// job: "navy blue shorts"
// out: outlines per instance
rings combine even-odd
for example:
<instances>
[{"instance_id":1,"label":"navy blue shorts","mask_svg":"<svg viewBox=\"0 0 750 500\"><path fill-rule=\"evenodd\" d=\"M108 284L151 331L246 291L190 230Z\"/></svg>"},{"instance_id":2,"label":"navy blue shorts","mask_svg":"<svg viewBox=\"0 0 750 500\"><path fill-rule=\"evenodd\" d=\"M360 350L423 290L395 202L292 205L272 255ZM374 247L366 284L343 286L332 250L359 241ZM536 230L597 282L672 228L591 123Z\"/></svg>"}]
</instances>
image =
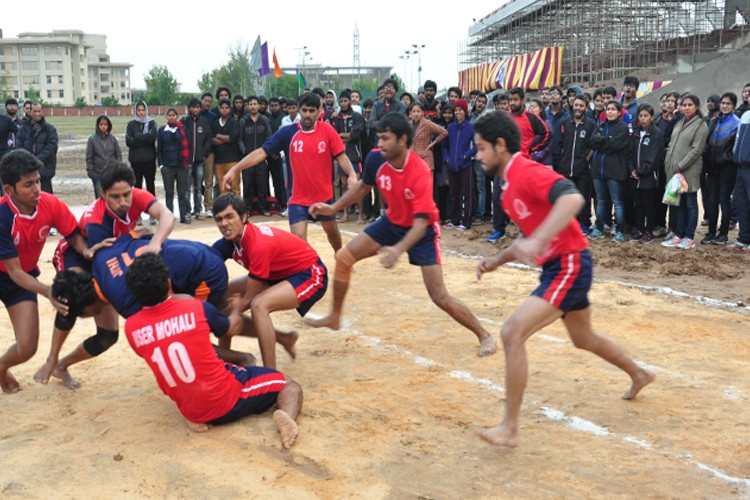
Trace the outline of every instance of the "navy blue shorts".
<instances>
[{"instance_id":1,"label":"navy blue shorts","mask_svg":"<svg viewBox=\"0 0 750 500\"><path fill-rule=\"evenodd\" d=\"M4 304L6 308L10 307L21 302L30 301L37 303L37 294L21 287L12 280L9 274L0 271L0 299ZM36 278L40 275L39 269L28 273L28 274Z\"/></svg>"},{"instance_id":2,"label":"navy blue shorts","mask_svg":"<svg viewBox=\"0 0 750 500\"><path fill-rule=\"evenodd\" d=\"M544 264L540 279L540 286L531 294L540 298L566 313L570 311L582 310L589 307L588 293L592 283L592 259L589 251L585 250L578 253L566 254Z\"/></svg>"},{"instance_id":3,"label":"navy blue shorts","mask_svg":"<svg viewBox=\"0 0 750 500\"><path fill-rule=\"evenodd\" d=\"M305 221L328 221L335 220L335 215L326 216L322 215L315 217L311 216L308 211L309 206L306 206L294 204L288 204L288 216L290 225ZM333 204L333 199L329 199L324 203Z\"/></svg>"},{"instance_id":4,"label":"navy blue shorts","mask_svg":"<svg viewBox=\"0 0 750 500\"><path fill-rule=\"evenodd\" d=\"M440 240L441 228L437 222L426 228L426 232L423 238L408 250L409 261L411 265L424 266L441 264L441 253ZM393 246L401 240L411 228L394 225L385 215L375 222L365 228L364 232L376 242L382 246Z\"/></svg>"},{"instance_id":5,"label":"navy blue shorts","mask_svg":"<svg viewBox=\"0 0 750 500\"><path fill-rule=\"evenodd\" d=\"M287 281L293 286L300 304L296 309L303 318L316 302L317 303L324 295L327 289L328 279L327 268L319 258L316 263L308 269L295 274L282 280L268 281L271 286L283 281Z\"/></svg>"},{"instance_id":6,"label":"navy blue shorts","mask_svg":"<svg viewBox=\"0 0 750 500\"><path fill-rule=\"evenodd\" d=\"M223 416L208 423L216 425L229 423L251 414L259 414L263 413L276 404L278 394L285 386L287 382L285 376L278 371L263 367L242 367L225 362L225 367L243 386L240 397L231 410Z\"/></svg>"},{"instance_id":7,"label":"navy blue shorts","mask_svg":"<svg viewBox=\"0 0 750 500\"><path fill-rule=\"evenodd\" d=\"M356 175L361 173L361 163L357 162L359 163L352 163L352 166ZM347 176L346 172L339 166L338 165L338 170L339 176Z\"/></svg>"},{"instance_id":8,"label":"navy blue shorts","mask_svg":"<svg viewBox=\"0 0 750 500\"><path fill-rule=\"evenodd\" d=\"M53 265L58 272L76 267L82 269L90 274L92 271L92 263L79 254L72 246L66 244L64 252L60 250L62 246L58 245L55 250L53 257Z\"/></svg>"}]
</instances>

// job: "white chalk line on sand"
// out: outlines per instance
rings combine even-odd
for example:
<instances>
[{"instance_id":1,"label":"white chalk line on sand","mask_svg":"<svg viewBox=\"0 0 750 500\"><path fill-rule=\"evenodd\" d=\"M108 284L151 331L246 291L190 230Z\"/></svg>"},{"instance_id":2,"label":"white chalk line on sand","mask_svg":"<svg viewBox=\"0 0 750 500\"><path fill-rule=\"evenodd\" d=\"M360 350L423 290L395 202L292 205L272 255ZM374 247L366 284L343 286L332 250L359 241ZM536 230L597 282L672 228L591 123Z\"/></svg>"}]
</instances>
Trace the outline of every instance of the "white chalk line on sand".
<instances>
[{"instance_id":1,"label":"white chalk line on sand","mask_svg":"<svg viewBox=\"0 0 750 500\"><path fill-rule=\"evenodd\" d=\"M378 350L389 352L397 352L406 357L411 358L412 362L420 366L449 368L444 364L412 353L395 344L391 344L378 337L363 333L351 327L360 319L355 317L349 319L343 323L338 331L326 329L329 333L353 335L365 341ZM617 435L606 428L578 416L570 416L559 410L545 406L539 408L539 413L552 421L565 423L569 427L575 430L588 433L598 437L617 437ZM731 476L717 469L694 460L691 456L678 453L672 453L673 457L691 464L723 481L750 489L750 479ZM505 392L504 387L487 378L477 377L466 371L450 370L447 376L461 381L480 385L494 392ZM654 445L646 440L629 435L623 437L622 441L650 451L655 449ZM308 312L307 317L314 319L321 319L319 315Z\"/></svg>"}]
</instances>

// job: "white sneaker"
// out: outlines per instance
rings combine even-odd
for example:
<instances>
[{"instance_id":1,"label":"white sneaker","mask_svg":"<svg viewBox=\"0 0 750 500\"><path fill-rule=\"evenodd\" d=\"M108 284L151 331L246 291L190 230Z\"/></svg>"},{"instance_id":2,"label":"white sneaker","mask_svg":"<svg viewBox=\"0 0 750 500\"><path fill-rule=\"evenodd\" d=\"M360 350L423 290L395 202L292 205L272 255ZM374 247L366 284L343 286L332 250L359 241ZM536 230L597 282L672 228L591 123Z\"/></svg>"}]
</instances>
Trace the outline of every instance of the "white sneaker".
<instances>
[{"instance_id":1,"label":"white sneaker","mask_svg":"<svg viewBox=\"0 0 750 500\"><path fill-rule=\"evenodd\" d=\"M676 248L682 241L679 237L675 236L671 239L663 241L662 240L661 246L667 248Z\"/></svg>"},{"instance_id":2,"label":"white sneaker","mask_svg":"<svg viewBox=\"0 0 750 500\"><path fill-rule=\"evenodd\" d=\"M677 244L677 248L682 249L694 249L695 247L695 243L693 239L684 238Z\"/></svg>"},{"instance_id":3,"label":"white sneaker","mask_svg":"<svg viewBox=\"0 0 750 500\"><path fill-rule=\"evenodd\" d=\"M204 211L200 213L202 216L208 218L212 218L213 216L212 212L208 211Z\"/></svg>"},{"instance_id":4,"label":"white sneaker","mask_svg":"<svg viewBox=\"0 0 750 500\"><path fill-rule=\"evenodd\" d=\"M287 217L288 213L288 212L287 208L284 208L279 211L278 215L283 217Z\"/></svg>"},{"instance_id":5,"label":"white sneaker","mask_svg":"<svg viewBox=\"0 0 750 500\"><path fill-rule=\"evenodd\" d=\"M59 234L57 229L55 227L51 227L53 228L50 228L49 235L54 236L55 236Z\"/></svg>"},{"instance_id":6,"label":"white sneaker","mask_svg":"<svg viewBox=\"0 0 750 500\"><path fill-rule=\"evenodd\" d=\"M734 250L746 251L750 251L750 245L742 243L743 242L737 241L728 247Z\"/></svg>"}]
</instances>

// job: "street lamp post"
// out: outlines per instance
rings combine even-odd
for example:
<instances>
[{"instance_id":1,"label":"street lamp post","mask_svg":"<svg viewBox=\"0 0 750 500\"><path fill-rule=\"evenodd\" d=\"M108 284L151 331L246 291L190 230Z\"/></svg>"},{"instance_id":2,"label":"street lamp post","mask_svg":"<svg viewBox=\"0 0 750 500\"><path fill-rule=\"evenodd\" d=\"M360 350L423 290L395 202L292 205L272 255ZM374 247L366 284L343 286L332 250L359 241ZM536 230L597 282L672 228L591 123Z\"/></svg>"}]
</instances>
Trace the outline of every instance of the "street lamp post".
<instances>
[{"instance_id":1,"label":"street lamp post","mask_svg":"<svg viewBox=\"0 0 750 500\"><path fill-rule=\"evenodd\" d=\"M404 64L403 78L404 84L406 84L407 72L407 62L409 59L408 51L407 54L401 55L398 57L403 60Z\"/></svg>"},{"instance_id":2,"label":"street lamp post","mask_svg":"<svg viewBox=\"0 0 750 500\"><path fill-rule=\"evenodd\" d=\"M310 52L306 50L308 46L305 46L294 49L298 51L298 65L297 69L298 91L298 95L302 93L300 76L301 72L305 67L306 58L310 55Z\"/></svg>"},{"instance_id":3,"label":"street lamp post","mask_svg":"<svg viewBox=\"0 0 750 500\"><path fill-rule=\"evenodd\" d=\"M427 45L423 44L412 44L412 47L416 49L417 50L418 58L418 81L417 86L423 85L423 82L421 78L422 67L421 64L421 50Z\"/></svg>"},{"instance_id":4,"label":"street lamp post","mask_svg":"<svg viewBox=\"0 0 750 500\"><path fill-rule=\"evenodd\" d=\"M409 81L410 85L409 85L412 89L414 88L413 83L413 58L411 63L410 61ZM411 55L415 55L419 52L416 50L406 50L405 53L408 59Z\"/></svg>"}]
</instances>

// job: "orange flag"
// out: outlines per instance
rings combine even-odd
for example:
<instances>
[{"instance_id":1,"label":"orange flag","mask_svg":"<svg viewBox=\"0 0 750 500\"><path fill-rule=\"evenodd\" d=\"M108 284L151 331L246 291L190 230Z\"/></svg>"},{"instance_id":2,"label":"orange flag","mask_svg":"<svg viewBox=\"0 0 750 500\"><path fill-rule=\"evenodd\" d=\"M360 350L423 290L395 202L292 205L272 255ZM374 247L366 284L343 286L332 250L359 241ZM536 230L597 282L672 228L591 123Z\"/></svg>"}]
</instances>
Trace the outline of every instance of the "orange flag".
<instances>
[{"instance_id":1,"label":"orange flag","mask_svg":"<svg viewBox=\"0 0 750 500\"><path fill-rule=\"evenodd\" d=\"M273 55L274 71L274 76L279 79L282 75L282 71L280 66L276 55L275 48L274 49Z\"/></svg>"}]
</instances>

